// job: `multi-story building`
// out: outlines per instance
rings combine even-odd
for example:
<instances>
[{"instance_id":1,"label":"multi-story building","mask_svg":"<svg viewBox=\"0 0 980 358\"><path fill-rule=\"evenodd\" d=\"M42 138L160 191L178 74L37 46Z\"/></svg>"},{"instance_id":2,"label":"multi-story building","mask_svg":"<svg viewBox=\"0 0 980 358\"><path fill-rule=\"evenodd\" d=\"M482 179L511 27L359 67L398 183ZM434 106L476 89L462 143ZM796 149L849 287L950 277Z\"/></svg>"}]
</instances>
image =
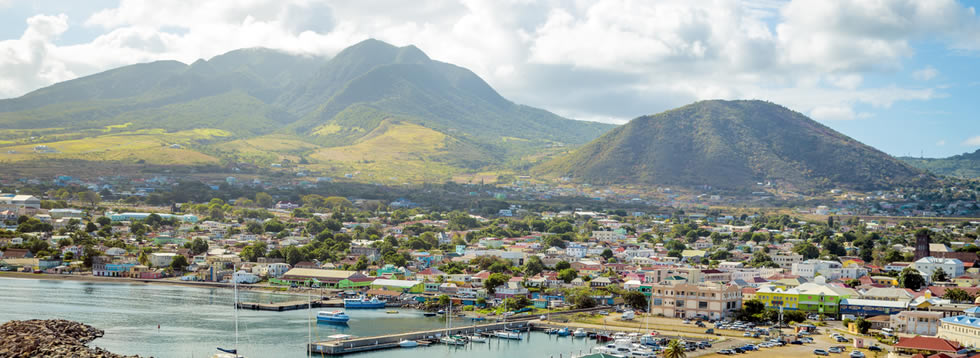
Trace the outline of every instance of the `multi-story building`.
<instances>
[{"instance_id":1,"label":"multi-story building","mask_svg":"<svg viewBox=\"0 0 980 358\"><path fill-rule=\"evenodd\" d=\"M756 299L764 303L767 308L790 310L797 310L799 305L799 291L794 288L786 288L773 285L767 285L759 288L755 294L755 299Z\"/></svg>"},{"instance_id":2,"label":"multi-story building","mask_svg":"<svg viewBox=\"0 0 980 358\"><path fill-rule=\"evenodd\" d=\"M800 263L796 263L792 265L792 274L800 276L808 279L812 279L818 275L825 277L827 280L850 279L854 279L863 276L867 274L867 270L861 267L845 267L840 262L823 260L807 260Z\"/></svg>"},{"instance_id":3,"label":"multi-story building","mask_svg":"<svg viewBox=\"0 0 980 358\"><path fill-rule=\"evenodd\" d=\"M958 342L963 346L967 346L980 347L980 320L977 316L980 312L980 306L976 306L965 310L964 315L942 318L937 333L938 337L949 340Z\"/></svg>"},{"instance_id":4,"label":"multi-story building","mask_svg":"<svg viewBox=\"0 0 980 358\"><path fill-rule=\"evenodd\" d=\"M840 305L842 300L851 297L857 297L858 293L852 289L839 287L825 284L823 279L818 279L817 282L810 282L802 284L796 287L799 292L799 309L808 313L821 314L836 317L840 312Z\"/></svg>"},{"instance_id":5,"label":"multi-story building","mask_svg":"<svg viewBox=\"0 0 980 358\"><path fill-rule=\"evenodd\" d=\"M770 256L774 262L778 264L780 268L785 269L792 269L793 265L797 263L803 263L804 259L803 255L799 254L791 253L779 253Z\"/></svg>"},{"instance_id":6,"label":"multi-story building","mask_svg":"<svg viewBox=\"0 0 980 358\"><path fill-rule=\"evenodd\" d=\"M923 275L927 282L931 282L934 273L941 269L945 273L948 278L957 277L964 274L964 265L962 261L954 258L941 258L928 256L919 259L913 263L913 267Z\"/></svg>"},{"instance_id":7,"label":"multi-story building","mask_svg":"<svg viewBox=\"0 0 980 358\"><path fill-rule=\"evenodd\" d=\"M913 335L924 335L933 336L937 335L943 314L942 312L914 311L904 311L891 316L890 321L890 327L897 333L901 333Z\"/></svg>"},{"instance_id":8,"label":"multi-story building","mask_svg":"<svg viewBox=\"0 0 980 358\"><path fill-rule=\"evenodd\" d=\"M685 318L692 318L701 317L709 319L723 319L730 316L742 306L742 293L740 287L732 285L694 284L683 283L674 285L664 284L655 284L650 287L651 301L651 313L668 317Z\"/></svg>"}]
</instances>

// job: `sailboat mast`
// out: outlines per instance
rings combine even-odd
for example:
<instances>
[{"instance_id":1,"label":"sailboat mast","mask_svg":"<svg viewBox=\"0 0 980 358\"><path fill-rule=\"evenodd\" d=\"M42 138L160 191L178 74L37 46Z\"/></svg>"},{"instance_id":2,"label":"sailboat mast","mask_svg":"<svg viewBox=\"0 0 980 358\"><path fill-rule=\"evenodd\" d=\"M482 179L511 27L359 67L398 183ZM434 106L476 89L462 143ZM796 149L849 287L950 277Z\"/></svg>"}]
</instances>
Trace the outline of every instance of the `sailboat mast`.
<instances>
[{"instance_id":1,"label":"sailboat mast","mask_svg":"<svg viewBox=\"0 0 980 358\"><path fill-rule=\"evenodd\" d=\"M236 356L238 355L237 351L239 342L238 338L239 334L238 319L238 312L237 314L239 298L238 300L237 279L237 269L233 263L233 274L232 276L234 288L234 298L235 302L233 306L234 311L235 329L235 344Z\"/></svg>"},{"instance_id":2,"label":"sailboat mast","mask_svg":"<svg viewBox=\"0 0 980 358\"><path fill-rule=\"evenodd\" d=\"M308 343L307 350L308 356L312 356L312 352L310 348L312 347L312 306L311 289L308 293Z\"/></svg>"}]
</instances>

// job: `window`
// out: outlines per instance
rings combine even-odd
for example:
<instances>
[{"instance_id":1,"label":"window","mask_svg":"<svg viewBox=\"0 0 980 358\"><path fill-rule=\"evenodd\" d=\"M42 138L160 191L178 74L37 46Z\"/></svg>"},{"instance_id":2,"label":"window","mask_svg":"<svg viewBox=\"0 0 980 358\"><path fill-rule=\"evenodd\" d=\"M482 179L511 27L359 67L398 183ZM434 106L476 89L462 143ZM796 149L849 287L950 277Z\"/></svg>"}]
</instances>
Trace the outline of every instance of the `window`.
<instances>
[{"instance_id":1,"label":"window","mask_svg":"<svg viewBox=\"0 0 980 358\"><path fill-rule=\"evenodd\" d=\"M684 300L675 300L675 307L683 307L684 305Z\"/></svg>"},{"instance_id":2,"label":"window","mask_svg":"<svg viewBox=\"0 0 980 358\"><path fill-rule=\"evenodd\" d=\"M699 301L698 304L698 308L701 309L707 309L708 305L709 304L705 301Z\"/></svg>"}]
</instances>

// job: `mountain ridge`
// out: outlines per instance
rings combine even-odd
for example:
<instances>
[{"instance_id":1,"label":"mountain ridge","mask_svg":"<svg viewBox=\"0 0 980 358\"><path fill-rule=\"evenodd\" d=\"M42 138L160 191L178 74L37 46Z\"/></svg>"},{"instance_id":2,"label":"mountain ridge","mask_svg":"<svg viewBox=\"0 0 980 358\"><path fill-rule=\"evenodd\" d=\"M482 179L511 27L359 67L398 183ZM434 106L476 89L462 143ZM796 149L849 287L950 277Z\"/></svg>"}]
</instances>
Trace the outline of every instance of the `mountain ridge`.
<instances>
[{"instance_id":1,"label":"mountain ridge","mask_svg":"<svg viewBox=\"0 0 980 358\"><path fill-rule=\"evenodd\" d=\"M839 186L857 189L869 189L929 181L924 173L898 161L886 154L848 137L785 107L762 101L733 101L712 100L699 102L653 115L641 116L577 149L536 166L532 172L552 177L568 177L574 180L600 184L627 184L672 185L689 187L708 186L715 188L738 189L752 188L761 182L775 182L795 190L811 190Z\"/></svg>"}]
</instances>

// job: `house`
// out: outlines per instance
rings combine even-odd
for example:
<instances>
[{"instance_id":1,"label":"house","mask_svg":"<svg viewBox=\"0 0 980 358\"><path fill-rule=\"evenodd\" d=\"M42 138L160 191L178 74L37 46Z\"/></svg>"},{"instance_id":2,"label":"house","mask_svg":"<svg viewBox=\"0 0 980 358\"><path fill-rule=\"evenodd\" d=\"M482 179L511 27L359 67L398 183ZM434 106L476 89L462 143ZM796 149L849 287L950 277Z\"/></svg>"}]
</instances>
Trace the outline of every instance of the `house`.
<instances>
[{"instance_id":1,"label":"house","mask_svg":"<svg viewBox=\"0 0 980 358\"><path fill-rule=\"evenodd\" d=\"M301 206L298 204L286 201L280 201L275 204L275 208L277 209L284 210L293 210L298 208Z\"/></svg>"},{"instance_id":2,"label":"house","mask_svg":"<svg viewBox=\"0 0 980 358\"><path fill-rule=\"evenodd\" d=\"M178 254L176 253L151 253L149 259L152 267L165 267L170 266L173 260Z\"/></svg>"},{"instance_id":3,"label":"house","mask_svg":"<svg viewBox=\"0 0 980 358\"><path fill-rule=\"evenodd\" d=\"M792 269L793 264L799 263L803 262L804 258L802 254L789 253L785 253L781 252L770 256L773 260L780 268L785 269Z\"/></svg>"},{"instance_id":4,"label":"house","mask_svg":"<svg viewBox=\"0 0 980 358\"><path fill-rule=\"evenodd\" d=\"M345 289L350 288L357 288L369 286L375 280L356 271L333 270L323 269L293 268L286 272L281 279L270 279L270 282L278 284L300 284L310 286L319 283L320 287Z\"/></svg>"},{"instance_id":5,"label":"house","mask_svg":"<svg viewBox=\"0 0 980 358\"><path fill-rule=\"evenodd\" d=\"M527 289L522 286L520 282L510 281L497 287L494 294L496 298L508 298L518 296L527 296L529 292Z\"/></svg>"},{"instance_id":6,"label":"house","mask_svg":"<svg viewBox=\"0 0 980 358\"><path fill-rule=\"evenodd\" d=\"M924 354L947 353L956 353L961 347L960 343L942 338L934 337L917 336L913 337L901 337L894 347L896 351L901 354ZM974 337L980 337L980 335L974 335Z\"/></svg>"},{"instance_id":7,"label":"house","mask_svg":"<svg viewBox=\"0 0 980 358\"><path fill-rule=\"evenodd\" d=\"M917 335L936 336L943 317L942 312L912 311L902 311L897 314L890 316L890 327L897 333L901 333L913 335Z\"/></svg>"},{"instance_id":8,"label":"house","mask_svg":"<svg viewBox=\"0 0 980 358\"><path fill-rule=\"evenodd\" d=\"M7 251L0 252L0 259L17 259L32 258L35 256L27 249L19 249L9 248L5 250Z\"/></svg>"}]
</instances>

